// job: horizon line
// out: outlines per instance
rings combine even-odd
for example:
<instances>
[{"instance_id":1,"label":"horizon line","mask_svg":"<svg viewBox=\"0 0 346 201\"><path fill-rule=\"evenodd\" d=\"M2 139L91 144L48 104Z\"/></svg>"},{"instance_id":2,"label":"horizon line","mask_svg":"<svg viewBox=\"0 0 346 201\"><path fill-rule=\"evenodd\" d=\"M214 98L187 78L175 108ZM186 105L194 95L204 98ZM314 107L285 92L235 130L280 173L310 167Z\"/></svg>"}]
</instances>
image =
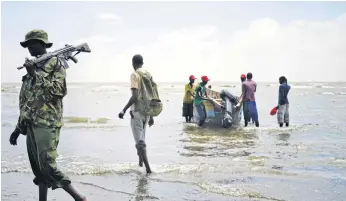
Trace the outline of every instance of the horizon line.
<instances>
[{"instance_id":1,"label":"horizon line","mask_svg":"<svg viewBox=\"0 0 346 201\"><path fill-rule=\"evenodd\" d=\"M119 83L131 83L128 81L108 82L95 82L91 81L87 82L80 82L76 81L78 82L67 82L70 84L100 84ZM291 81L288 83L346 83L346 81ZM157 81L157 83L168 83L166 84L173 83L184 83L189 81ZM240 83L240 81L214 81L209 84L216 83L220 83L218 82L227 83ZM258 83L278 83L278 81L255 81ZM23 82L1 82L1 84L18 84Z\"/></svg>"}]
</instances>

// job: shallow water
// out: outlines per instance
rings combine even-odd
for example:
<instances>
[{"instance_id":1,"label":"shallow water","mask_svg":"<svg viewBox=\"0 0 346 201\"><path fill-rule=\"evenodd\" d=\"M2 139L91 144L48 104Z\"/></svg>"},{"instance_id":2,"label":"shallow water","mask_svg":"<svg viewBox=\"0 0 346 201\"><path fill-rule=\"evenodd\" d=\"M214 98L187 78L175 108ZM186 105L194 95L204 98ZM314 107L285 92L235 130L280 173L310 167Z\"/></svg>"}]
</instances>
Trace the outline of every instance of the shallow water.
<instances>
[{"instance_id":1,"label":"shallow water","mask_svg":"<svg viewBox=\"0 0 346 201\"><path fill-rule=\"evenodd\" d=\"M183 84L160 84L160 94L164 104L164 110L160 116L156 118L154 127L148 129L147 140L149 159L154 173L146 177L144 168L137 167L137 157L129 122L129 114L122 120L117 119L117 114L128 100L130 93L127 82L117 84L70 84L68 94L64 101L65 126L61 133L59 148L58 167L70 177L80 191L88 196L89 200L196 200L200 201L211 200L221 201L232 200L329 200L342 201L346 196L346 116L344 112L346 108L346 84L321 83L316 85L301 83L294 83L289 96L290 104L291 124L289 128L278 128L275 117L269 116L269 111L276 104L277 88L276 83L260 83L256 97L259 112L260 126L227 130L219 128L199 128L192 124L185 124L181 115ZM37 200L37 189L32 182L33 178L26 153L25 137L21 136L17 147L10 146L8 140L10 134L13 130L18 117L18 100L19 84L2 84L2 113L1 144L2 200L21 201ZM49 193L50 200L71 200L61 189ZM241 90L238 83L212 83L214 88L219 89L226 85L233 86L228 88L236 94Z\"/></svg>"}]
</instances>

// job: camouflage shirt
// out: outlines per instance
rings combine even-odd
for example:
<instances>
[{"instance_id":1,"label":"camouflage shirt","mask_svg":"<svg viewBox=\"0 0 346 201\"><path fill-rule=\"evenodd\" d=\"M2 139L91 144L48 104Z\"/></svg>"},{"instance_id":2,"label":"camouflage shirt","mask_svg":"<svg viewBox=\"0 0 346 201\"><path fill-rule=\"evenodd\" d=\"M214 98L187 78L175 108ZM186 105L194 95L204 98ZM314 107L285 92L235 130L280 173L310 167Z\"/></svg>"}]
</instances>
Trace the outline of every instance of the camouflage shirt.
<instances>
[{"instance_id":1,"label":"camouflage shirt","mask_svg":"<svg viewBox=\"0 0 346 201\"><path fill-rule=\"evenodd\" d=\"M23 133L26 127L26 124L31 123L38 126L57 127L63 127L63 97L67 94L66 79L66 71L61 60L54 56L40 67L36 68L36 79L27 74L23 76L21 90L20 89L19 101L20 115L17 126Z\"/></svg>"}]
</instances>

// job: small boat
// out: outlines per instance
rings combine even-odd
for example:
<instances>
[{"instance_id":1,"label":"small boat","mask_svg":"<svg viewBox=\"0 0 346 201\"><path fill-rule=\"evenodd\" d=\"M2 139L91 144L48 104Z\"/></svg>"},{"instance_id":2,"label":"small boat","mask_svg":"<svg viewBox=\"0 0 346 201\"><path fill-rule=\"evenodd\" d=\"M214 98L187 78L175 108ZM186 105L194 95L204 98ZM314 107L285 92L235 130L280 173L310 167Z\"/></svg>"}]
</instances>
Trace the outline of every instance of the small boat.
<instances>
[{"instance_id":1,"label":"small boat","mask_svg":"<svg viewBox=\"0 0 346 201\"><path fill-rule=\"evenodd\" d=\"M218 125L224 128L239 127L242 116L242 103L239 108L235 106L238 104L239 97L234 95L228 90L224 89L219 92L210 89L206 89L206 92L209 98L212 98L212 101L217 104L213 104L209 101L204 101L205 108L207 117L205 121L205 125ZM200 119L197 111L194 106L194 119L197 123Z\"/></svg>"}]
</instances>

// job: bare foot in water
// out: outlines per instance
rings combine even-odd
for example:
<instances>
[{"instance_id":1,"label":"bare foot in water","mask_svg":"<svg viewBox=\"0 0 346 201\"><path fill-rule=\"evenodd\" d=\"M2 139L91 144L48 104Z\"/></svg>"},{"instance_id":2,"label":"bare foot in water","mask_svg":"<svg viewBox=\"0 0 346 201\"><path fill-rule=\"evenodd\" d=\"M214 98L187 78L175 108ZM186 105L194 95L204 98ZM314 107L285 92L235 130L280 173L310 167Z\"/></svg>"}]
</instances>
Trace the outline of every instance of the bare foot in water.
<instances>
[{"instance_id":1,"label":"bare foot in water","mask_svg":"<svg viewBox=\"0 0 346 201\"><path fill-rule=\"evenodd\" d=\"M87 198L86 197L82 197L82 198L78 200L74 200L77 201L87 201Z\"/></svg>"}]
</instances>

